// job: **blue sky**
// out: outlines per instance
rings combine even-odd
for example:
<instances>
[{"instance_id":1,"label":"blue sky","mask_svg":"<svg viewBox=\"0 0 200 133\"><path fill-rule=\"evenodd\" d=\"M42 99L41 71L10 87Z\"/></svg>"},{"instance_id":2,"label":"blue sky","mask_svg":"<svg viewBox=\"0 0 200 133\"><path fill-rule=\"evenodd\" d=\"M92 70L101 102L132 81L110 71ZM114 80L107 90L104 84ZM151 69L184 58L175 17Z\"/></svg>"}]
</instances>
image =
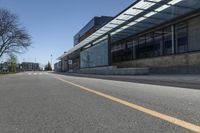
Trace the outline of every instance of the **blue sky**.
<instances>
[{"instance_id":1,"label":"blue sky","mask_svg":"<svg viewBox=\"0 0 200 133\"><path fill-rule=\"evenodd\" d=\"M73 45L73 36L88 22L95 16L100 16L105 15L110 16L114 16L116 15L131 4L132 4L134 0L0 0L0 8L5 8L18 15L21 23L25 26L27 30L32 37L32 45L26 53L18 56L20 62L24 60L25 61L33 61L34 63L36 57L36 61L44 65L50 60L50 55L53 54L53 62L55 62L57 57L61 55L65 51L69 50Z\"/></svg>"}]
</instances>

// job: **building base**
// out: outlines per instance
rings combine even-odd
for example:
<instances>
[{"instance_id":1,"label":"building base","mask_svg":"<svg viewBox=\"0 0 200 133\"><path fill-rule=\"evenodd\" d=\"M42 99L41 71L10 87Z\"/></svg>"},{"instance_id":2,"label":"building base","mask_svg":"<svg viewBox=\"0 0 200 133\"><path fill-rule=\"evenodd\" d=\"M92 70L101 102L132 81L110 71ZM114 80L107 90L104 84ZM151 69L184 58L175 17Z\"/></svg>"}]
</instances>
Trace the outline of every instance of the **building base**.
<instances>
[{"instance_id":1,"label":"building base","mask_svg":"<svg viewBox=\"0 0 200 133\"><path fill-rule=\"evenodd\" d=\"M124 68L108 67L103 67L99 68L89 68L81 69L77 72L83 74L91 74L106 75L145 75L149 74L149 69L147 68Z\"/></svg>"}]
</instances>

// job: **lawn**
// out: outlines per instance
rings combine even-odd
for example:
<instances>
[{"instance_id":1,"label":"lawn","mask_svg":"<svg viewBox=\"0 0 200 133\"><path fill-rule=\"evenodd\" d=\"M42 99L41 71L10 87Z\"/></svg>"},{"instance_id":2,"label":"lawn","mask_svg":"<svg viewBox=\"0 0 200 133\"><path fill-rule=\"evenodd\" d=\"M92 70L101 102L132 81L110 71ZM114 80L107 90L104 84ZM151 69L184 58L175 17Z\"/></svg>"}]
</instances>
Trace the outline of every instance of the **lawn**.
<instances>
[{"instance_id":1,"label":"lawn","mask_svg":"<svg viewBox=\"0 0 200 133\"><path fill-rule=\"evenodd\" d=\"M11 72L0 72L0 76L11 74L15 74L17 73Z\"/></svg>"}]
</instances>

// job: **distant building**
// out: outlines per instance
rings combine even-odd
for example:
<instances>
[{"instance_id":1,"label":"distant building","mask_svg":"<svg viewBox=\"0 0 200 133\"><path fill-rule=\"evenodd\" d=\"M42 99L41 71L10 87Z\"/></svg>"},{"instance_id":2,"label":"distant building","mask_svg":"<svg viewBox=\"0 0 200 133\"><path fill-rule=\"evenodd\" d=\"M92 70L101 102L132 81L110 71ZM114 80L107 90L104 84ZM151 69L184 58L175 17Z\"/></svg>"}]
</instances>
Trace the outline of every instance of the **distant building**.
<instances>
[{"instance_id":1,"label":"distant building","mask_svg":"<svg viewBox=\"0 0 200 133\"><path fill-rule=\"evenodd\" d=\"M3 62L5 63L1 63L0 66L0 71L3 72L9 72L11 69L11 63L9 62ZM20 67L21 65L20 64L16 64L16 71L20 71Z\"/></svg>"},{"instance_id":2,"label":"distant building","mask_svg":"<svg viewBox=\"0 0 200 133\"><path fill-rule=\"evenodd\" d=\"M9 71L9 67L12 65L8 62L3 62L5 63L1 63L0 68L1 71L4 72L8 72Z\"/></svg>"},{"instance_id":3,"label":"distant building","mask_svg":"<svg viewBox=\"0 0 200 133\"><path fill-rule=\"evenodd\" d=\"M16 71L18 72L22 71L22 65L18 63L16 65Z\"/></svg>"},{"instance_id":4,"label":"distant building","mask_svg":"<svg viewBox=\"0 0 200 133\"><path fill-rule=\"evenodd\" d=\"M39 71L40 70L39 63L27 62L22 62L21 67L23 71Z\"/></svg>"}]
</instances>

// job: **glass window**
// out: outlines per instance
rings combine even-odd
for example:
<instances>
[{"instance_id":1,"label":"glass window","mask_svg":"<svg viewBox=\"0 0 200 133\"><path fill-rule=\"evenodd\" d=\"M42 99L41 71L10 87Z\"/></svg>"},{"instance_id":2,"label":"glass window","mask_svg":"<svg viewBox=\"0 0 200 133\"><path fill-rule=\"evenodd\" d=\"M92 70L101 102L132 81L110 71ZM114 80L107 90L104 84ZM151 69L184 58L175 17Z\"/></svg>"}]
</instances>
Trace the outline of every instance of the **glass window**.
<instances>
[{"instance_id":1,"label":"glass window","mask_svg":"<svg viewBox=\"0 0 200 133\"><path fill-rule=\"evenodd\" d=\"M155 46L153 42L154 40L154 33L152 32L147 34L146 35L146 40L145 53L145 57L151 57L156 56L154 54Z\"/></svg>"},{"instance_id":2,"label":"glass window","mask_svg":"<svg viewBox=\"0 0 200 133\"><path fill-rule=\"evenodd\" d=\"M111 48L111 53L116 51L117 50L117 46L116 45L112 45Z\"/></svg>"},{"instance_id":3,"label":"glass window","mask_svg":"<svg viewBox=\"0 0 200 133\"><path fill-rule=\"evenodd\" d=\"M128 41L126 45L127 45L127 48L125 53L126 57L126 61L132 60L133 58L133 41Z\"/></svg>"},{"instance_id":4,"label":"glass window","mask_svg":"<svg viewBox=\"0 0 200 133\"><path fill-rule=\"evenodd\" d=\"M111 48L111 50L112 62L115 63L119 61L120 59L119 60L119 55L118 54L121 48L121 45L119 44L113 44Z\"/></svg>"},{"instance_id":5,"label":"glass window","mask_svg":"<svg viewBox=\"0 0 200 133\"><path fill-rule=\"evenodd\" d=\"M135 59L140 59L145 58L154 57L162 55L171 55L173 52L173 48L177 50L175 51L178 53L186 52L188 49L188 30L187 23L182 23L175 25L174 29L175 35L171 32L173 32L172 26L167 27L163 29L158 30L154 32L151 32L145 35L139 37L133 40L127 41L121 42L123 43L118 43L113 46L111 50L112 56L113 61L116 62L127 61ZM175 41L175 47L171 46L173 45L173 41ZM174 40L172 40L173 38L173 34L174 36Z\"/></svg>"},{"instance_id":6,"label":"glass window","mask_svg":"<svg viewBox=\"0 0 200 133\"><path fill-rule=\"evenodd\" d=\"M127 44L127 48L133 48L133 41L128 41Z\"/></svg>"},{"instance_id":7,"label":"glass window","mask_svg":"<svg viewBox=\"0 0 200 133\"><path fill-rule=\"evenodd\" d=\"M153 57L154 55L154 45L153 41L154 39L154 35L153 33L150 33L146 34L146 36L140 37L139 40L139 44L137 48L136 49L136 57L139 58L144 58Z\"/></svg>"},{"instance_id":8,"label":"glass window","mask_svg":"<svg viewBox=\"0 0 200 133\"><path fill-rule=\"evenodd\" d=\"M141 45L141 48L144 44L145 46L146 41L146 37L145 36L141 36L140 38L139 36L139 48Z\"/></svg>"},{"instance_id":9,"label":"glass window","mask_svg":"<svg viewBox=\"0 0 200 133\"><path fill-rule=\"evenodd\" d=\"M134 39L133 42L133 59L136 59L137 55L137 51L136 53L137 50L138 44L138 39Z\"/></svg>"},{"instance_id":10,"label":"glass window","mask_svg":"<svg viewBox=\"0 0 200 133\"><path fill-rule=\"evenodd\" d=\"M82 64L83 62L83 66L85 63L87 67L88 64L88 67L92 67L103 66L108 65L108 42L109 41L106 40L102 41L98 43L94 46L86 50L85 54L83 50L82 54L83 52L83 56L81 62ZM78 61L77 63L79 63ZM81 57L80 58L81 60Z\"/></svg>"},{"instance_id":11,"label":"glass window","mask_svg":"<svg viewBox=\"0 0 200 133\"><path fill-rule=\"evenodd\" d=\"M144 49L146 40L145 41L145 36L141 36L140 38L139 36L138 42L138 46L136 48L136 58L140 58L138 59L143 58L145 57L144 53Z\"/></svg>"},{"instance_id":12,"label":"glass window","mask_svg":"<svg viewBox=\"0 0 200 133\"><path fill-rule=\"evenodd\" d=\"M122 42L119 47L119 50L115 53L117 57L117 62L123 61L127 61L132 59L132 50L130 42L129 44L129 48L127 47L127 43L126 42Z\"/></svg>"},{"instance_id":13,"label":"glass window","mask_svg":"<svg viewBox=\"0 0 200 133\"><path fill-rule=\"evenodd\" d=\"M177 53L182 53L187 51L188 47L188 34L187 27L187 23L180 23L176 25L175 26L175 33L177 34L175 34L176 50Z\"/></svg>"},{"instance_id":14,"label":"glass window","mask_svg":"<svg viewBox=\"0 0 200 133\"><path fill-rule=\"evenodd\" d=\"M126 43L124 42L122 43L121 44L121 50L119 54L120 57L121 55L121 60L119 61L126 61Z\"/></svg>"},{"instance_id":15,"label":"glass window","mask_svg":"<svg viewBox=\"0 0 200 133\"><path fill-rule=\"evenodd\" d=\"M148 45L152 45L153 44L154 34L152 33L148 33L146 36L146 44Z\"/></svg>"},{"instance_id":16,"label":"glass window","mask_svg":"<svg viewBox=\"0 0 200 133\"><path fill-rule=\"evenodd\" d=\"M172 53L172 29L170 25L169 27L168 27L164 29L164 34L163 32L164 36L163 49L164 56L165 55L173 54Z\"/></svg>"},{"instance_id":17,"label":"glass window","mask_svg":"<svg viewBox=\"0 0 200 133\"><path fill-rule=\"evenodd\" d=\"M196 51L198 50L199 52L200 48L200 17L195 17L195 18L190 20L186 23L188 23L188 47L189 51Z\"/></svg>"},{"instance_id":18,"label":"glass window","mask_svg":"<svg viewBox=\"0 0 200 133\"><path fill-rule=\"evenodd\" d=\"M161 30L159 30L155 32L154 35L154 55L157 56L162 55L162 51L163 39L163 31Z\"/></svg>"},{"instance_id":19,"label":"glass window","mask_svg":"<svg viewBox=\"0 0 200 133\"><path fill-rule=\"evenodd\" d=\"M114 44L111 49L112 58L112 62L115 63L125 61L132 60L132 56L133 58L132 54L133 50L131 45L133 45L129 41L128 43L124 42L121 42L123 43Z\"/></svg>"}]
</instances>

